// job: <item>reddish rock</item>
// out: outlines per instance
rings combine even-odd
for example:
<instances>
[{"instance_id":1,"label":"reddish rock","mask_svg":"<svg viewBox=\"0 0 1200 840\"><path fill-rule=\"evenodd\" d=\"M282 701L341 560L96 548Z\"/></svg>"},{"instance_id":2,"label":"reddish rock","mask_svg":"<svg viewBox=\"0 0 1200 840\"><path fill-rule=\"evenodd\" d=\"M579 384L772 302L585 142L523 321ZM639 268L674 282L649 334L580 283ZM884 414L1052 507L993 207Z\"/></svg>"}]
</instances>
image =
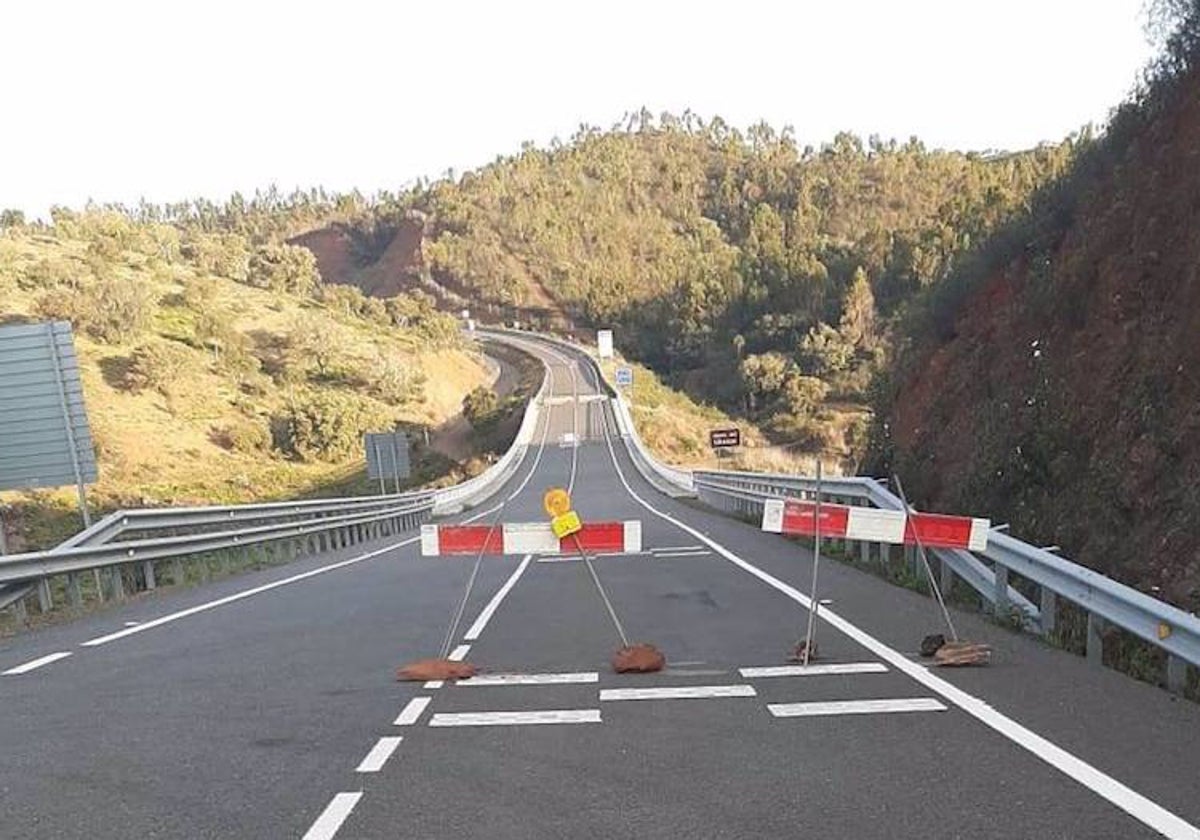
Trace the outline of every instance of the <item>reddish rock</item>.
<instances>
[{"instance_id":1,"label":"reddish rock","mask_svg":"<svg viewBox=\"0 0 1200 840\"><path fill-rule=\"evenodd\" d=\"M458 679L466 679L475 675L476 667L466 662L453 661L448 659L425 659L409 663L397 671L397 681L420 681Z\"/></svg>"},{"instance_id":2,"label":"reddish rock","mask_svg":"<svg viewBox=\"0 0 1200 840\"><path fill-rule=\"evenodd\" d=\"M611 661L613 669L618 673L643 673L660 671L666 666L665 656L654 646L646 643L639 643L618 649L614 654Z\"/></svg>"}]
</instances>

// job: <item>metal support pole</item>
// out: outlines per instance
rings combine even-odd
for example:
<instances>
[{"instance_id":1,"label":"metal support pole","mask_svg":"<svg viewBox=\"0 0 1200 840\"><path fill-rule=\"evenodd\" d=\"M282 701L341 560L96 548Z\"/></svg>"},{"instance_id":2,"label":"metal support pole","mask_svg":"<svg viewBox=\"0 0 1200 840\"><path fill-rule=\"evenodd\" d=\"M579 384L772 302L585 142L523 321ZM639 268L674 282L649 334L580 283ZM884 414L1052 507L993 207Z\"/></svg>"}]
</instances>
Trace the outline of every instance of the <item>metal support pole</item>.
<instances>
[{"instance_id":1,"label":"metal support pole","mask_svg":"<svg viewBox=\"0 0 1200 840\"><path fill-rule=\"evenodd\" d=\"M87 506L83 474L79 459L78 448L66 395L65 384L62 373L62 363L52 323L47 330L50 354L52 359L59 398L77 491L79 507L85 529L91 526L90 514Z\"/></svg>"},{"instance_id":2,"label":"metal support pole","mask_svg":"<svg viewBox=\"0 0 1200 840\"><path fill-rule=\"evenodd\" d=\"M940 580L940 586L944 596L948 596L952 592L954 581L954 572L949 562L943 557L941 557L939 574Z\"/></svg>"},{"instance_id":3,"label":"metal support pole","mask_svg":"<svg viewBox=\"0 0 1200 840\"><path fill-rule=\"evenodd\" d=\"M2 511L0 511L0 556L7 554L7 541L6 526L3 518Z\"/></svg>"},{"instance_id":4,"label":"metal support pole","mask_svg":"<svg viewBox=\"0 0 1200 840\"><path fill-rule=\"evenodd\" d=\"M48 576L38 580L37 591L39 606L39 612L46 613L50 611L53 607L53 599Z\"/></svg>"},{"instance_id":5,"label":"metal support pole","mask_svg":"<svg viewBox=\"0 0 1200 840\"><path fill-rule=\"evenodd\" d=\"M999 618L1007 618L1009 609L1008 591L1009 569L997 564L994 568L994 614Z\"/></svg>"},{"instance_id":6,"label":"metal support pole","mask_svg":"<svg viewBox=\"0 0 1200 840\"><path fill-rule=\"evenodd\" d=\"M100 568L94 568L92 571L98 601L102 603L106 600L105 590Z\"/></svg>"},{"instance_id":7,"label":"metal support pole","mask_svg":"<svg viewBox=\"0 0 1200 840\"><path fill-rule=\"evenodd\" d=\"M863 564L869 564L870 560L870 549L871 545L869 541L862 541L860 544L860 559Z\"/></svg>"},{"instance_id":8,"label":"metal support pole","mask_svg":"<svg viewBox=\"0 0 1200 840\"><path fill-rule=\"evenodd\" d=\"M110 568L109 576L111 587L111 595L114 600L122 600L125 596L124 584L120 566L115 565Z\"/></svg>"},{"instance_id":9,"label":"metal support pole","mask_svg":"<svg viewBox=\"0 0 1200 840\"><path fill-rule=\"evenodd\" d=\"M373 439L373 447L375 455L376 466L378 470L378 476L380 495L386 495L386 488L381 451L378 438Z\"/></svg>"},{"instance_id":10,"label":"metal support pole","mask_svg":"<svg viewBox=\"0 0 1200 840\"><path fill-rule=\"evenodd\" d=\"M395 491L398 495L401 491L401 482L399 472L399 465L398 448L396 442L396 435L394 432L390 438L393 457L393 474Z\"/></svg>"},{"instance_id":11,"label":"metal support pole","mask_svg":"<svg viewBox=\"0 0 1200 840\"><path fill-rule=\"evenodd\" d=\"M154 590L157 584L156 579L153 561L149 560L143 562L143 568L146 587L147 590Z\"/></svg>"},{"instance_id":12,"label":"metal support pole","mask_svg":"<svg viewBox=\"0 0 1200 840\"><path fill-rule=\"evenodd\" d=\"M15 616L18 623L22 625L28 625L28 613L24 598L19 598L13 605Z\"/></svg>"},{"instance_id":13,"label":"metal support pole","mask_svg":"<svg viewBox=\"0 0 1200 840\"><path fill-rule=\"evenodd\" d=\"M821 502L822 464L818 458L816 468L816 496L814 518L814 549L812 581L809 595L810 603L807 631L804 643L803 665L808 666L815 644L815 626L817 614L819 607L819 597L817 589L821 546Z\"/></svg>"},{"instance_id":14,"label":"metal support pole","mask_svg":"<svg viewBox=\"0 0 1200 840\"><path fill-rule=\"evenodd\" d=\"M1057 596L1054 591L1042 585L1040 589L1040 623L1042 635L1052 635L1056 630Z\"/></svg>"},{"instance_id":15,"label":"metal support pole","mask_svg":"<svg viewBox=\"0 0 1200 840\"><path fill-rule=\"evenodd\" d=\"M1182 694L1186 687L1188 663L1184 659L1168 654L1166 672L1166 681L1168 690L1177 694Z\"/></svg>"},{"instance_id":16,"label":"metal support pole","mask_svg":"<svg viewBox=\"0 0 1200 840\"><path fill-rule=\"evenodd\" d=\"M1089 611L1087 625L1086 650L1086 658L1091 664L1103 665L1103 635L1105 627L1104 619Z\"/></svg>"},{"instance_id":17,"label":"metal support pole","mask_svg":"<svg viewBox=\"0 0 1200 840\"><path fill-rule=\"evenodd\" d=\"M76 608L81 607L83 603L80 578L78 572L72 572L67 574L67 592L68 602L71 607Z\"/></svg>"}]
</instances>

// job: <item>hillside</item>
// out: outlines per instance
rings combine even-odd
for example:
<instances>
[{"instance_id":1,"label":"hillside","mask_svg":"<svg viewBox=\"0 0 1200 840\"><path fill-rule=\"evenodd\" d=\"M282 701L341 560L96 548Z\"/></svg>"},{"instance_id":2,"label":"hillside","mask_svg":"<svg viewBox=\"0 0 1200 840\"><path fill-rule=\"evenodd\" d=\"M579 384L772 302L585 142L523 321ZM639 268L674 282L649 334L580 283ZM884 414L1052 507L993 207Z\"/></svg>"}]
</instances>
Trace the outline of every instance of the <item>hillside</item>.
<instances>
[{"instance_id":1,"label":"hillside","mask_svg":"<svg viewBox=\"0 0 1200 840\"><path fill-rule=\"evenodd\" d=\"M120 212L96 210L74 213L59 210L53 225L16 225L0 230L0 322L62 317L74 322L87 404L98 450L101 480L88 491L95 512L122 506L245 501L373 489L362 479L361 432L396 427L431 430L435 447L417 452L418 481L442 478L456 463L436 453L440 429L453 427L464 394L496 376L477 355L461 345L456 323L419 296L370 300L354 289L323 284L308 252L272 243L272 237L234 233L238 226L223 223L219 232L204 231L200 224L142 221ZM79 527L71 491L0 493L15 545L46 545Z\"/></svg>"},{"instance_id":2,"label":"hillside","mask_svg":"<svg viewBox=\"0 0 1200 840\"><path fill-rule=\"evenodd\" d=\"M1073 141L1017 153L970 154L926 149L916 138L905 143L841 134L819 149L797 147L790 133L759 124L742 133L720 121L641 111L609 130L587 129L545 150L528 144L521 152L451 180L420 186L342 223L290 240L313 249L328 281L351 283L372 294L422 287L451 312L466 304L480 320L511 320L569 330L615 327L621 350L691 396L761 425L775 444L834 457L856 446L844 432L859 423L871 381L890 353L892 326L920 291L938 282L965 251L1025 206L1031 192L1071 161Z\"/></svg>"},{"instance_id":3,"label":"hillside","mask_svg":"<svg viewBox=\"0 0 1200 840\"><path fill-rule=\"evenodd\" d=\"M1145 88L1116 114L1108 134L1080 156L1076 167L1035 202L1035 210L1013 225L930 301L929 315L910 326L912 350L902 359L891 390L880 406L879 469L898 469L914 497L932 508L989 514L1026 539L1061 546L1065 555L1191 610L1200 609L1200 274L1200 14L1193 9Z\"/></svg>"}]
</instances>

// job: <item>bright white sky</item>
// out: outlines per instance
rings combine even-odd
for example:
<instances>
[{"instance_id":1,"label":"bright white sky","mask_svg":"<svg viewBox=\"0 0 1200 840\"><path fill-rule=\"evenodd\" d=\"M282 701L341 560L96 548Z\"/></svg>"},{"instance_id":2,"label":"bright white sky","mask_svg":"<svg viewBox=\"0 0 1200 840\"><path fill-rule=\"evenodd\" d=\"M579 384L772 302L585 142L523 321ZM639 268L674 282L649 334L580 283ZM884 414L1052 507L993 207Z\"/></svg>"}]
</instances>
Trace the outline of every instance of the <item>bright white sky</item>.
<instances>
[{"instance_id":1,"label":"bright white sky","mask_svg":"<svg viewBox=\"0 0 1200 840\"><path fill-rule=\"evenodd\" d=\"M542 2L274 2L83 0L6 3L0 33L0 205L43 216L51 204L212 197L268 186L393 189L416 178L469 169L519 149L521 142L567 138L583 123L608 127L629 110L692 111L742 128L760 119L794 127L799 143L818 145L842 129L904 140L915 133L932 148L1020 148L1063 137L1090 121L1099 123L1131 87L1148 57L1140 0L790 0Z\"/></svg>"}]
</instances>

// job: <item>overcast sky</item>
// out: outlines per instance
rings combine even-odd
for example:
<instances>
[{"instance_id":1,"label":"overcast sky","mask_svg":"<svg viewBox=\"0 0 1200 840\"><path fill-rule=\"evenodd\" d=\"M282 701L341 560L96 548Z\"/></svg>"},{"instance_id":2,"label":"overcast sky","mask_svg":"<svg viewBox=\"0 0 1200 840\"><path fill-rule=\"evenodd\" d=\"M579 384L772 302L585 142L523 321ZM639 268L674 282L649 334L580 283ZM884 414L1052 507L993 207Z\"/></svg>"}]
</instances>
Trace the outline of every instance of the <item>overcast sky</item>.
<instances>
[{"instance_id":1,"label":"overcast sky","mask_svg":"<svg viewBox=\"0 0 1200 840\"><path fill-rule=\"evenodd\" d=\"M51 204L223 197L270 185L377 190L474 167L519 149L521 142L567 138L583 123L607 127L638 107L721 117L739 128L763 119L778 127L793 125L800 144L820 144L842 129L957 149L1022 148L1063 137L1090 121L1100 123L1131 88L1150 53L1143 31L1142 0L842 0L638 2L386 2L157 2L41 0L6 4L0 30L0 205L42 216Z\"/></svg>"}]
</instances>

